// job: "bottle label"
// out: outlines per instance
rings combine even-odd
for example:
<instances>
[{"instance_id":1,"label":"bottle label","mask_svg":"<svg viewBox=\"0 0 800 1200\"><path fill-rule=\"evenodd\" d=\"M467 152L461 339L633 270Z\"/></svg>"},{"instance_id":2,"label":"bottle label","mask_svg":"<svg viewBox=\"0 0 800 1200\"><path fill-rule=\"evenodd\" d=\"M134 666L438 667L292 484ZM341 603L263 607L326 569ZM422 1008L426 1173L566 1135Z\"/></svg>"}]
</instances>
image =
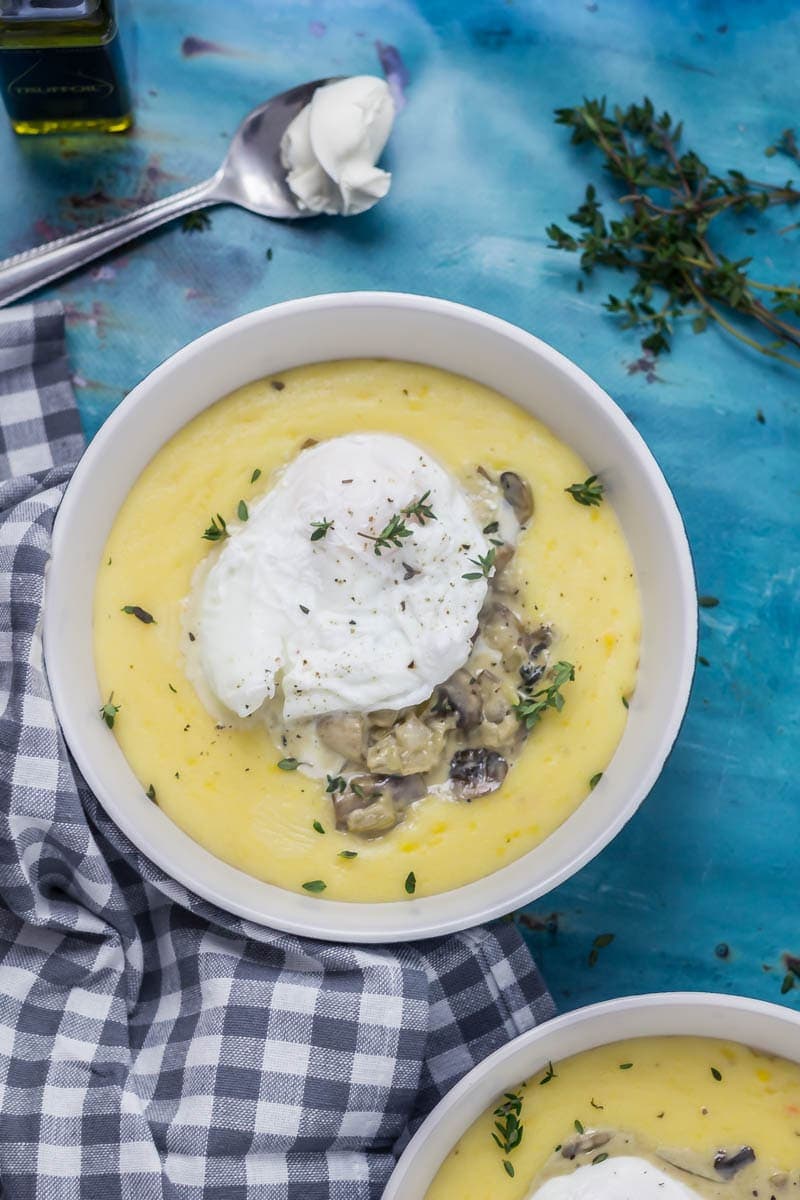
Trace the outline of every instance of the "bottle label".
<instances>
[{"instance_id":1,"label":"bottle label","mask_svg":"<svg viewBox=\"0 0 800 1200\"><path fill-rule=\"evenodd\" d=\"M109 118L124 116L130 109L124 70L117 36L105 46L91 47L0 50L0 89L11 119L21 121Z\"/></svg>"}]
</instances>

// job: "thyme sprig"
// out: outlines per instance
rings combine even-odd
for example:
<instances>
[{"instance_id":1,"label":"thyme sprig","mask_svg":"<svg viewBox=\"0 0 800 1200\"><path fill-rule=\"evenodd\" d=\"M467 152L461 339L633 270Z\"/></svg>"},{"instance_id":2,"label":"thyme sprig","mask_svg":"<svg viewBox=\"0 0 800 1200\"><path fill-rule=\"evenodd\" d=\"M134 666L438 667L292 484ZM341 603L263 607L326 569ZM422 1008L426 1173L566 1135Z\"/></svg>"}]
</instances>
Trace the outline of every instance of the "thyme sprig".
<instances>
[{"instance_id":1,"label":"thyme sprig","mask_svg":"<svg viewBox=\"0 0 800 1200\"><path fill-rule=\"evenodd\" d=\"M310 541L315 542L324 539L329 531L335 523L324 518L319 521L313 521L310 523L313 531L310 536Z\"/></svg>"},{"instance_id":2,"label":"thyme sprig","mask_svg":"<svg viewBox=\"0 0 800 1200\"><path fill-rule=\"evenodd\" d=\"M218 541L229 536L225 519L217 512L216 516L212 516L210 523L202 535L205 540L214 541Z\"/></svg>"},{"instance_id":3,"label":"thyme sprig","mask_svg":"<svg viewBox=\"0 0 800 1200\"><path fill-rule=\"evenodd\" d=\"M607 106L605 98L586 100L579 107L556 109L556 122L570 128L573 144L591 144L603 154L605 169L618 185L617 200L622 213L607 220L593 184L587 186L583 203L567 219L581 231L576 235L553 223L546 229L552 247L580 254L580 268L588 276L596 266L608 266L635 276L626 297L610 294L605 308L620 318L623 327L643 330L642 348L652 357L670 349L676 319L691 315L694 332L703 332L711 322L763 355L800 368L800 355L784 352L787 347L800 348L800 324L786 317L800 317L800 287L793 284L775 285L750 278L750 257L732 260L713 244L712 222L723 213L761 212L776 205L794 206L800 199L800 192L789 180L782 186L751 179L736 169L717 175L693 150L680 150L682 126L666 112L658 114L649 98L625 108Z\"/></svg>"},{"instance_id":4,"label":"thyme sprig","mask_svg":"<svg viewBox=\"0 0 800 1200\"><path fill-rule=\"evenodd\" d=\"M603 501L604 487L596 475L591 475L582 483L575 483L564 489L578 503L586 507L597 506Z\"/></svg>"},{"instance_id":5,"label":"thyme sprig","mask_svg":"<svg viewBox=\"0 0 800 1200\"><path fill-rule=\"evenodd\" d=\"M477 559L469 559L469 562L479 568L479 570L463 574L461 577L467 580L479 580L483 578L489 579L495 563L496 549L492 546L483 557L479 555Z\"/></svg>"},{"instance_id":6,"label":"thyme sprig","mask_svg":"<svg viewBox=\"0 0 800 1200\"><path fill-rule=\"evenodd\" d=\"M504 1100L494 1111L495 1121L492 1136L494 1141L505 1155L510 1155L520 1144L523 1138L524 1128L521 1117L523 1098L519 1093L509 1092L504 1094ZM506 1156L502 1162L503 1168L509 1176L513 1178L515 1174L515 1168Z\"/></svg>"},{"instance_id":7,"label":"thyme sprig","mask_svg":"<svg viewBox=\"0 0 800 1200\"><path fill-rule=\"evenodd\" d=\"M560 660L553 669L549 686L532 693L519 692L520 699L513 707L518 718L529 731L537 724L547 709L554 709L559 712L564 708L565 699L560 690L567 682L574 681L575 671L573 664Z\"/></svg>"},{"instance_id":8,"label":"thyme sprig","mask_svg":"<svg viewBox=\"0 0 800 1200\"><path fill-rule=\"evenodd\" d=\"M413 532L406 524L401 513L392 516L377 537L366 533L360 533L360 535L373 542L375 555L380 557L382 549L401 548L403 539L411 537Z\"/></svg>"},{"instance_id":9,"label":"thyme sprig","mask_svg":"<svg viewBox=\"0 0 800 1200\"><path fill-rule=\"evenodd\" d=\"M108 700L100 708L99 713L102 721L106 724L109 729L113 729L116 717L122 706L113 704L113 690L109 696Z\"/></svg>"},{"instance_id":10,"label":"thyme sprig","mask_svg":"<svg viewBox=\"0 0 800 1200\"><path fill-rule=\"evenodd\" d=\"M424 525L427 520L435 520L437 519L432 507L427 501L431 490L427 490L417 501L414 501L401 510L405 516L412 517L416 517L420 525Z\"/></svg>"}]
</instances>

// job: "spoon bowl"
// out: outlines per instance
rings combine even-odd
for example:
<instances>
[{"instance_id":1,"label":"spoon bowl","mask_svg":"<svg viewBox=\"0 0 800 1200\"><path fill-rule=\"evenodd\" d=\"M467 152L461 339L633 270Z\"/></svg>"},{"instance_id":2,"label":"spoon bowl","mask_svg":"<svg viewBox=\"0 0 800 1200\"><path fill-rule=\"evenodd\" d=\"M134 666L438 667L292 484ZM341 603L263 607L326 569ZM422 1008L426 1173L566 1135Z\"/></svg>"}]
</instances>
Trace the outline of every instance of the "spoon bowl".
<instances>
[{"instance_id":1,"label":"spoon bowl","mask_svg":"<svg viewBox=\"0 0 800 1200\"><path fill-rule=\"evenodd\" d=\"M316 215L299 207L286 182L286 172L280 160L280 140L291 121L309 102L317 89L339 77L310 81L278 94L254 109L244 118L233 137L223 164L210 179L112 220L54 240L0 261L0 307L13 301L80 268L135 238L187 213L221 203L234 203L256 214L274 219L297 219Z\"/></svg>"},{"instance_id":2,"label":"spoon bowl","mask_svg":"<svg viewBox=\"0 0 800 1200\"><path fill-rule=\"evenodd\" d=\"M286 172L280 159L280 145L284 132L295 117L310 101L315 91L340 77L332 77L309 82L279 94L253 110L242 121L233 138L224 162L214 179L215 192L220 200L235 203L259 215L283 219L297 219L316 215L299 207L286 182Z\"/></svg>"}]
</instances>

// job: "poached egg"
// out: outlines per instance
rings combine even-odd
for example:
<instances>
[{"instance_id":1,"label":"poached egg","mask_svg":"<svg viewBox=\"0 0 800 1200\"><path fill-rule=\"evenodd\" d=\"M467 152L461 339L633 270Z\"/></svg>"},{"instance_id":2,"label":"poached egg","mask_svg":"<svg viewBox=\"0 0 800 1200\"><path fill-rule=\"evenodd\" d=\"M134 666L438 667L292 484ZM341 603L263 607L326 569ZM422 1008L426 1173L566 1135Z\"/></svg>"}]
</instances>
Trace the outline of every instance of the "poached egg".
<instances>
[{"instance_id":1,"label":"poached egg","mask_svg":"<svg viewBox=\"0 0 800 1200\"><path fill-rule=\"evenodd\" d=\"M612 1158L580 1168L572 1174L551 1179L530 1194L529 1200L702 1200L700 1194L666 1174L657 1167L636 1155Z\"/></svg>"},{"instance_id":2,"label":"poached egg","mask_svg":"<svg viewBox=\"0 0 800 1200\"><path fill-rule=\"evenodd\" d=\"M388 139L394 121L395 109L386 81L374 76L352 76L318 88L310 101L289 124L281 141L281 162L287 172L287 182L301 209L313 213L355 215L371 207L388 192L392 176L375 165Z\"/></svg>"},{"instance_id":3,"label":"poached egg","mask_svg":"<svg viewBox=\"0 0 800 1200\"><path fill-rule=\"evenodd\" d=\"M355 433L334 438L306 448L282 472L267 494L250 508L248 520L234 527L201 585L198 608L200 661L205 679L217 699L240 717L250 717L281 688L285 722L330 713L399 709L422 702L468 658L489 582L474 562L490 549L461 486L432 456L404 437L380 433ZM393 519L399 517L411 534L385 546L377 540ZM434 517L404 514L403 510L424 500Z\"/></svg>"}]
</instances>

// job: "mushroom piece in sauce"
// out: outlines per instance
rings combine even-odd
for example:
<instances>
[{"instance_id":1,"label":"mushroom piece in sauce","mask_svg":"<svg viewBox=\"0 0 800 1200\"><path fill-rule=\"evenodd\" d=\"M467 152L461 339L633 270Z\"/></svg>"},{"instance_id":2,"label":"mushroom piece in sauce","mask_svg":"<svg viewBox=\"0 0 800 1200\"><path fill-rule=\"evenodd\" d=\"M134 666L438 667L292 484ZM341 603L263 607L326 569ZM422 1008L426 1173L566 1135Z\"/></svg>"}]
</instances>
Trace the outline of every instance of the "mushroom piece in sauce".
<instances>
[{"instance_id":1,"label":"mushroom piece in sauce","mask_svg":"<svg viewBox=\"0 0 800 1200\"><path fill-rule=\"evenodd\" d=\"M504 471L500 477L500 482L506 502L512 507L520 527L528 522L533 513L533 498L530 486L518 473L510 471Z\"/></svg>"},{"instance_id":2,"label":"mushroom piece in sauce","mask_svg":"<svg viewBox=\"0 0 800 1200\"><path fill-rule=\"evenodd\" d=\"M496 751L481 747L458 750L451 759L450 775L455 795L462 799L470 800L490 793L498 789L504 780L508 771L508 765L505 759Z\"/></svg>"}]
</instances>

